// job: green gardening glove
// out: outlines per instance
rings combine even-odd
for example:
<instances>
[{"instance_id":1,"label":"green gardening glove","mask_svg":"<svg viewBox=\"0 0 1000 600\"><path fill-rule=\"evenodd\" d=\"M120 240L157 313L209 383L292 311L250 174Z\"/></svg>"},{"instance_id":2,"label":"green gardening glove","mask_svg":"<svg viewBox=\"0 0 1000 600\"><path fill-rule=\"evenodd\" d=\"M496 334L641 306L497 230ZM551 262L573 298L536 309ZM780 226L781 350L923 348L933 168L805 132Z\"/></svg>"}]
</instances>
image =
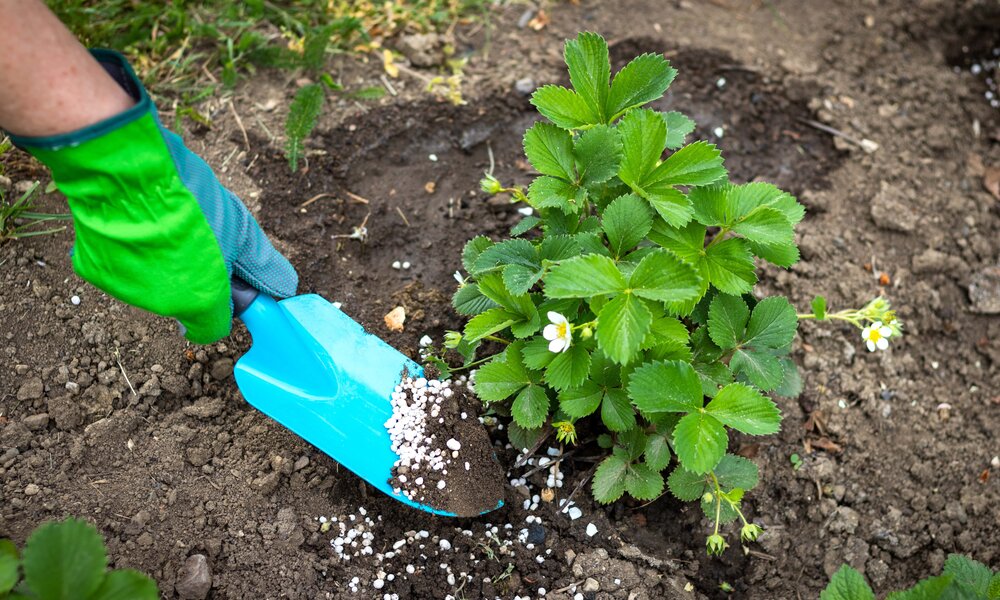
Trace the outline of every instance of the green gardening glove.
<instances>
[{"instance_id":1,"label":"green gardening glove","mask_svg":"<svg viewBox=\"0 0 1000 600\"><path fill-rule=\"evenodd\" d=\"M95 50L91 53L138 104L123 113L74 133L42 138L9 137L50 168L55 182L67 198L74 220L76 239L72 260L75 271L84 279L122 301L179 320L187 338L196 343L211 343L229 334L231 324L230 276L235 274L259 290L276 297L294 296L298 277L289 262L275 250L241 201L221 185L206 163L186 148L180 137L162 127L154 106L126 60L113 51Z\"/></svg>"}]
</instances>

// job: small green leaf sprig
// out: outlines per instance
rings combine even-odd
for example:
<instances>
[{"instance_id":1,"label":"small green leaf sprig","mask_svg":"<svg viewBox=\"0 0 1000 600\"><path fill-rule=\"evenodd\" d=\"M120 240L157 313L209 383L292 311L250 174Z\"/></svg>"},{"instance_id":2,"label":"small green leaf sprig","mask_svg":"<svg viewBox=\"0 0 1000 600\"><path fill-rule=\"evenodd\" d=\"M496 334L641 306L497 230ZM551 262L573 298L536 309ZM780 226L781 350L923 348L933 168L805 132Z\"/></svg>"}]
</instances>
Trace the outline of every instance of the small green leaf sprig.
<instances>
[{"instance_id":1,"label":"small green leaf sprig","mask_svg":"<svg viewBox=\"0 0 1000 600\"><path fill-rule=\"evenodd\" d=\"M551 85L538 88L530 101L548 121L536 122L524 135L524 152L539 175L525 190L487 175L480 185L487 194L505 193L532 208L503 241L477 236L465 246L453 306L469 319L463 332L449 332L446 345L461 350L465 368L480 366L474 377L475 392L487 404L514 417L508 433L514 447L525 448L552 432L561 443L576 443L578 425L597 429L597 443L609 453L596 468L590 490L599 502L610 503L627 494L638 500L655 500L668 487L677 498L698 503L715 526L706 546L710 554L721 553L728 545L719 526L740 519L742 541L753 542L763 530L746 519L741 508L744 495L759 482L756 464L728 452L730 429L754 436L778 433L782 414L766 393L795 397L801 390L801 377L788 356L800 317L785 297L756 298L756 257L786 268L800 259L793 232L806 210L790 195L769 183L730 184L719 148L702 140L684 145L695 124L679 112L658 112L643 106L663 95L677 73L661 54L642 54L611 77L607 43L596 33L582 33L564 46L572 89ZM503 344L503 350L488 359L472 360L483 341Z\"/></svg>"},{"instance_id":2,"label":"small green leaf sprig","mask_svg":"<svg viewBox=\"0 0 1000 600\"><path fill-rule=\"evenodd\" d=\"M28 539L20 555L11 540L0 539L0 599L21 600L157 600L159 596L156 584L151 578L137 571L129 569L107 570L107 557L101 536L93 526L81 520L71 518L63 521L46 523L37 528Z\"/></svg>"}]
</instances>

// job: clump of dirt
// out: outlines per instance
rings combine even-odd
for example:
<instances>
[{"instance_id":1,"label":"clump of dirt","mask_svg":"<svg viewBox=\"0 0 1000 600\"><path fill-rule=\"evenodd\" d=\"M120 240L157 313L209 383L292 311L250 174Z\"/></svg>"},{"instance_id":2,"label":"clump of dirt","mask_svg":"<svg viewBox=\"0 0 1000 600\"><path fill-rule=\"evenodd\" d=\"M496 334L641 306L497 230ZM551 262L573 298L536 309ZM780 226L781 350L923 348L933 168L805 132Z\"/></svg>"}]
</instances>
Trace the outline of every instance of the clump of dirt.
<instances>
[{"instance_id":1,"label":"clump of dirt","mask_svg":"<svg viewBox=\"0 0 1000 600\"><path fill-rule=\"evenodd\" d=\"M478 418L478 407L464 377L454 381L443 381L429 377L404 377L392 395L393 415L385 424L392 440L392 448L401 458L395 462L390 481L396 491L417 502L464 517L471 517L496 508L503 498L503 470L495 458L490 440Z\"/></svg>"}]
</instances>

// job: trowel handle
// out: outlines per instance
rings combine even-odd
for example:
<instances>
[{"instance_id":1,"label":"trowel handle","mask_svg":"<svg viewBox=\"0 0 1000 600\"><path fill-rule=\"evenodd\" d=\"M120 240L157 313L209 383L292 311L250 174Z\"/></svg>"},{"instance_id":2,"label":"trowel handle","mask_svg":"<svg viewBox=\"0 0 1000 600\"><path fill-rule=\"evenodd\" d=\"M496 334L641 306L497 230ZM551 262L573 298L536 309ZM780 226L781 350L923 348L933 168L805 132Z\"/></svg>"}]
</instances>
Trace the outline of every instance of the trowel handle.
<instances>
[{"instance_id":1,"label":"trowel handle","mask_svg":"<svg viewBox=\"0 0 1000 600\"><path fill-rule=\"evenodd\" d=\"M244 313L257 298L260 293L257 289L253 287L234 274L231 278L231 296L233 304L233 317L239 317Z\"/></svg>"}]
</instances>

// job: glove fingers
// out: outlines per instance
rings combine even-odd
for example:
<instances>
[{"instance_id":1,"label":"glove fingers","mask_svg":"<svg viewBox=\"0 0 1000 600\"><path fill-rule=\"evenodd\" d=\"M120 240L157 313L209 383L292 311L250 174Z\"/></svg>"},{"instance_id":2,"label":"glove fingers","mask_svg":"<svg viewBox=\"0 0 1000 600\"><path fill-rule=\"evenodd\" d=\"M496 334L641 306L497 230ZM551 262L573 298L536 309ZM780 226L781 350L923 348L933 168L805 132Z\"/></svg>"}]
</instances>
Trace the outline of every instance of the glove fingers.
<instances>
[{"instance_id":1,"label":"glove fingers","mask_svg":"<svg viewBox=\"0 0 1000 600\"><path fill-rule=\"evenodd\" d=\"M243 203L233 193L227 193L231 213L238 213L240 231L236 237L239 241L235 252L232 256L232 272L254 287L272 296L282 298L295 295L298 284L298 276L291 264L273 246ZM227 232L230 236L234 232Z\"/></svg>"}]
</instances>

